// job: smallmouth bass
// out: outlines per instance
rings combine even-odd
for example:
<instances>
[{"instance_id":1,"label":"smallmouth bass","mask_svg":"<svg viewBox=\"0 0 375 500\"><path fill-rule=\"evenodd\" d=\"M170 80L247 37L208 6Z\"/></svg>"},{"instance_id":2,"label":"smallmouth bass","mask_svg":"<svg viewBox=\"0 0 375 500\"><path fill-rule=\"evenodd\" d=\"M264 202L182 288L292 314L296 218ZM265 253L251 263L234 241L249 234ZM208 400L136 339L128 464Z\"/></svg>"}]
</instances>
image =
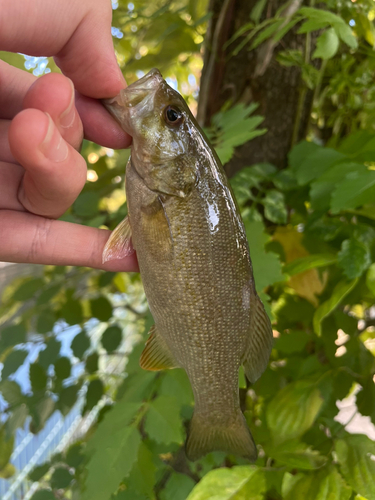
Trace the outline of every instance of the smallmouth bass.
<instances>
[{"instance_id":1,"label":"smallmouth bass","mask_svg":"<svg viewBox=\"0 0 375 500\"><path fill-rule=\"evenodd\" d=\"M194 393L195 407L186 444L186 453L189 459L194 460L215 449L245 457L254 462L257 456L257 449L240 408L238 384L238 372L241 364L250 383L256 381L266 368L272 347L272 328L264 307L256 293L248 244L243 223L221 163L181 96L166 83L158 70L154 69L124 90L116 98L104 100L104 105L133 139L130 158L126 168L126 189L128 216L112 233L103 253L103 261L123 257L135 249L146 295L155 322L140 360L141 367L148 370L182 367L187 373Z\"/></svg>"}]
</instances>

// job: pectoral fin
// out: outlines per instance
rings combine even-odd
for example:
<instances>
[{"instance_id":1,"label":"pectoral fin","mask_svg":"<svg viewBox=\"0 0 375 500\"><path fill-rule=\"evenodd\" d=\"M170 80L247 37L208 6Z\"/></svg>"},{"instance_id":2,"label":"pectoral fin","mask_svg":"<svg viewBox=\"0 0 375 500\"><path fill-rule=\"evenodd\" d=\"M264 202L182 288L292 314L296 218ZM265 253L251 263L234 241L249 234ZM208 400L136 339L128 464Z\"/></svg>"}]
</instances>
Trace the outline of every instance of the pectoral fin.
<instances>
[{"instance_id":1,"label":"pectoral fin","mask_svg":"<svg viewBox=\"0 0 375 500\"><path fill-rule=\"evenodd\" d=\"M140 364L141 368L151 371L155 371L174 368L178 367L170 350L163 338L158 333L155 325L150 330L150 334L140 359Z\"/></svg>"},{"instance_id":2,"label":"pectoral fin","mask_svg":"<svg viewBox=\"0 0 375 500\"><path fill-rule=\"evenodd\" d=\"M244 357L243 364L246 376L251 383L255 382L261 375L267 366L272 348L273 340L273 334L271 324L268 316L261 301L257 295L255 295L255 299L251 305L252 315L249 338L249 343Z\"/></svg>"},{"instance_id":3,"label":"pectoral fin","mask_svg":"<svg viewBox=\"0 0 375 500\"><path fill-rule=\"evenodd\" d=\"M105 246L102 256L102 262L104 263L108 261L117 259L121 259L132 254L134 251L131 241L131 228L128 215L112 232Z\"/></svg>"}]
</instances>

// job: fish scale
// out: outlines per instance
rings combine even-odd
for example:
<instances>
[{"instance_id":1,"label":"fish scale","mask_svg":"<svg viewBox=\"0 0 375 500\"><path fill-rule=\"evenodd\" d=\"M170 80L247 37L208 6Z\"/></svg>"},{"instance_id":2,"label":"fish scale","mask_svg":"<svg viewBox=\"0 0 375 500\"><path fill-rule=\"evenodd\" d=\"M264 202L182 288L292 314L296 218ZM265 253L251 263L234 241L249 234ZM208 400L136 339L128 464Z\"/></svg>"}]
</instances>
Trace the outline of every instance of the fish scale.
<instances>
[{"instance_id":1,"label":"fish scale","mask_svg":"<svg viewBox=\"0 0 375 500\"><path fill-rule=\"evenodd\" d=\"M104 252L104 258L122 258L129 249L130 234L136 251L145 292L155 322L140 361L142 368L154 370L178 367L186 369L196 401L186 446L188 458L195 460L209 451L222 450L256 460L257 450L239 406L238 369L243 363L246 375L253 383L265 369L272 346L272 331L270 323L255 289L249 250L244 227L230 187L220 162L180 95L168 86L157 70L152 71L113 99L105 102L106 107L133 138L132 154L126 172L126 190L129 216L113 232Z\"/></svg>"}]
</instances>

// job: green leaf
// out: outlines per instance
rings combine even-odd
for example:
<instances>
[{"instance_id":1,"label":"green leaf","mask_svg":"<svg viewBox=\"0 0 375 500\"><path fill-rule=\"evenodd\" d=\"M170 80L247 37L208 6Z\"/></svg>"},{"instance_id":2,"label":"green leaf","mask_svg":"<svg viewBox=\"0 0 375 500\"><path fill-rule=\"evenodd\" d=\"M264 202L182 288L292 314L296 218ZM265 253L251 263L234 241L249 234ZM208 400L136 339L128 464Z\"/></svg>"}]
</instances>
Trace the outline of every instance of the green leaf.
<instances>
[{"instance_id":1,"label":"green leaf","mask_svg":"<svg viewBox=\"0 0 375 500\"><path fill-rule=\"evenodd\" d=\"M363 243L354 238L343 241L340 252L338 254L338 264L343 270L348 279L352 279L360 277L363 273L371 264L371 256L369 248Z\"/></svg>"},{"instance_id":2,"label":"green leaf","mask_svg":"<svg viewBox=\"0 0 375 500\"><path fill-rule=\"evenodd\" d=\"M315 145L311 146L307 146L309 143L304 142L294 148L291 153L293 169L296 173L297 179L300 185L304 185L318 178L337 162L344 159L346 156L333 149L320 147ZM296 156L298 154L300 160L296 161Z\"/></svg>"},{"instance_id":3,"label":"green leaf","mask_svg":"<svg viewBox=\"0 0 375 500\"><path fill-rule=\"evenodd\" d=\"M180 415L180 411L181 409L174 397L162 395L150 402L148 412L145 421L144 429L148 434L150 438L158 442L167 444L175 442L181 444L184 439L182 423Z\"/></svg>"},{"instance_id":4,"label":"green leaf","mask_svg":"<svg viewBox=\"0 0 375 500\"><path fill-rule=\"evenodd\" d=\"M370 417L373 423L375 423L375 385L372 374L365 382L361 390L357 395L356 401L358 409L361 415L368 416Z\"/></svg>"},{"instance_id":5,"label":"green leaf","mask_svg":"<svg viewBox=\"0 0 375 500\"><path fill-rule=\"evenodd\" d=\"M108 299L103 296L97 298L90 301L91 312L93 317L95 317L101 321L105 322L109 320L112 316L112 306Z\"/></svg>"},{"instance_id":6,"label":"green leaf","mask_svg":"<svg viewBox=\"0 0 375 500\"><path fill-rule=\"evenodd\" d=\"M275 345L275 349L284 353L287 354L302 352L306 345L310 340L308 335L303 331L292 331L288 333L283 332L280 336L276 341Z\"/></svg>"},{"instance_id":7,"label":"green leaf","mask_svg":"<svg viewBox=\"0 0 375 500\"><path fill-rule=\"evenodd\" d=\"M9 347L20 344L26 342L26 330L24 324L18 324L16 325L11 325L4 328L1 328L0 333L0 353Z\"/></svg>"},{"instance_id":8,"label":"green leaf","mask_svg":"<svg viewBox=\"0 0 375 500\"><path fill-rule=\"evenodd\" d=\"M293 276L311 269L328 266L333 264L337 262L337 257L332 254L312 254L294 260L285 265L282 271L290 276Z\"/></svg>"},{"instance_id":9,"label":"green leaf","mask_svg":"<svg viewBox=\"0 0 375 500\"><path fill-rule=\"evenodd\" d=\"M83 462L85 458L84 455L84 445L81 443L75 443L69 447L66 453L66 462L69 466L74 468L77 469Z\"/></svg>"},{"instance_id":10,"label":"green leaf","mask_svg":"<svg viewBox=\"0 0 375 500\"><path fill-rule=\"evenodd\" d=\"M369 289L374 296L375 298L375 263L369 267L369 268L366 275L366 284Z\"/></svg>"},{"instance_id":11,"label":"green leaf","mask_svg":"<svg viewBox=\"0 0 375 500\"><path fill-rule=\"evenodd\" d=\"M171 395L182 405L190 405L194 402L194 398L190 382L186 373L184 369L175 369L173 370L167 370L164 375L158 392L159 395Z\"/></svg>"},{"instance_id":12,"label":"green leaf","mask_svg":"<svg viewBox=\"0 0 375 500\"><path fill-rule=\"evenodd\" d=\"M110 326L103 332L101 340L102 345L107 352L110 353L114 352L118 348L121 343L122 339L122 330L117 326Z\"/></svg>"},{"instance_id":13,"label":"green leaf","mask_svg":"<svg viewBox=\"0 0 375 500\"><path fill-rule=\"evenodd\" d=\"M314 52L312 57L317 58L319 57L325 60L332 58L336 53L338 49L339 45L339 39L334 29L330 28L320 35L316 43L317 47Z\"/></svg>"},{"instance_id":14,"label":"green leaf","mask_svg":"<svg viewBox=\"0 0 375 500\"><path fill-rule=\"evenodd\" d=\"M175 472L172 472L165 487L163 489L160 494L160 500L186 500L189 494L192 490L196 483L187 475Z\"/></svg>"},{"instance_id":15,"label":"green leaf","mask_svg":"<svg viewBox=\"0 0 375 500\"><path fill-rule=\"evenodd\" d=\"M30 431L36 434L43 428L45 423L50 416L53 412L55 408L55 403L53 399L47 396L46 396L41 399L33 397L28 400L29 412L32 417L32 421L30 424Z\"/></svg>"},{"instance_id":16,"label":"green leaf","mask_svg":"<svg viewBox=\"0 0 375 500\"><path fill-rule=\"evenodd\" d=\"M51 332L53 329L56 319L55 315L51 312L46 311L42 313L38 316L38 317L36 325L36 331L43 334L46 333Z\"/></svg>"},{"instance_id":17,"label":"green leaf","mask_svg":"<svg viewBox=\"0 0 375 500\"><path fill-rule=\"evenodd\" d=\"M279 462L286 465L291 468L310 470L320 468L327 462L327 458L320 455L318 451L312 449L307 445L295 439L287 441L278 446L274 449L270 450L268 454Z\"/></svg>"},{"instance_id":18,"label":"green leaf","mask_svg":"<svg viewBox=\"0 0 375 500\"><path fill-rule=\"evenodd\" d=\"M55 496L51 490L42 489L37 491L36 491L32 497L31 496L31 500L56 500L56 498Z\"/></svg>"},{"instance_id":19,"label":"green leaf","mask_svg":"<svg viewBox=\"0 0 375 500\"><path fill-rule=\"evenodd\" d=\"M96 372L98 370L98 366L99 356L97 352L94 352L94 353L88 356L86 360L85 368L87 372L91 374Z\"/></svg>"},{"instance_id":20,"label":"green leaf","mask_svg":"<svg viewBox=\"0 0 375 500\"><path fill-rule=\"evenodd\" d=\"M4 424L0 429L0 473L7 465L11 457L13 451L14 443L14 437L7 438L7 433Z\"/></svg>"},{"instance_id":21,"label":"green leaf","mask_svg":"<svg viewBox=\"0 0 375 500\"><path fill-rule=\"evenodd\" d=\"M352 492L351 488L346 485L343 479L335 467L329 466L317 472L301 476L296 482L285 497L285 500L295 500L299 499L310 500L350 500Z\"/></svg>"},{"instance_id":22,"label":"green leaf","mask_svg":"<svg viewBox=\"0 0 375 500\"><path fill-rule=\"evenodd\" d=\"M57 403L57 407L61 412L64 416L67 415L76 402L77 401L78 393L81 388L81 384L79 383L74 385L73 385L62 388L59 394L59 399Z\"/></svg>"},{"instance_id":23,"label":"green leaf","mask_svg":"<svg viewBox=\"0 0 375 500\"><path fill-rule=\"evenodd\" d=\"M287 220L287 208L286 210L284 195L280 191L274 190L269 190L266 195L261 201L265 208L265 217L269 220L278 224L285 224Z\"/></svg>"},{"instance_id":24,"label":"green leaf","mask_svg":"<svg viewBox=\"0 0 375 500\"><path fill-rule=\"evenodd\" d=\"M85 331L82 331L76 335L73 340L71 344L71 348L75 357L82 359L86 351L90 348L91 344L90 340Z\"/></svg>"},{"instance_id":25,"label":"green leaf","mask_svg":"<svg viewBox=\"0 0 375 500\"><path fill-rule=\"evenodd\" d=\"M274 442L283 442L303 435L313 424L323 404L323 399L319 390L314 383L306 380L301 380L289 384L276 394L269 404L266 411L267 422L273 436Z\"/></svg>"},{"instance_id":26,"label":"green leaf","mask_svg":"<svg viewBox=\"0 0 375 500\"><path fill-rule=\"evenodd\" d=\"M265 7L267 3L267 0L258 0L255 5L252 9L250 14L250 18L256 23L258 23L260 19Z\"/></svg>"},{"instance_id":27,"label":"green leaf","mask_svg":"<svg viewBox=\"0 0 375 500\"><path fill-rule=\"evenodd\" d=\"M98 214L100 198L97 192L91 191L81 193L75 202L73 206L74 211L78 216L86 218L91 218Z\"/></svg>"},{"instance_id":28,"label":"green leaf","mask_svg":"<svg viewBox=\"0 0 375 500\"><path fill-rule=\"evenodd\" d=\"M85 407L83 411L84 413L92 409L100 400L104 393L104 389L103 382L99 379L94 379L89 383L86 395L86 402Z\"/></svg>"},{"instance_id":29,"label":"green leaf","mask_svg":"<svg viewBox=\"0 0 375 500\"><path fill-rule=\"evenodd\" d=\"M24 402L24 397L22 394L21 389L18 383L14 381L5 380L0 383L0 391L3 397L9 404L9 405L13 407Z\"/></svg>"},{"instance_id":30,"label":"green leaf","mask_svg":"<svg viewBox=\"0 0 375 500\"><path fill-rule=\"evenodd\" d=\"M142 441L138 449L138 456L131 470L127 483L131 489L144 494L149 498L153 498L153 492L156 479L156 467L153 462L153 454L146 445Z\"/></svg>"},{"instance_id":31,"label":"green leaf","mask_svg":"<svg viewBox=\"0 0 375 500\"><path fill-rule=\"evenodd\" d=\"M28 354L28 351L16 349L13 349L8 355L5 360L1 374L1 379L3 380L7 378L12 374L16 372L21 365L22 365Z\"/></svg>"},{"instance_id":32,"label":"green leaf","mask_svg":"<svg viewBox=\"0 0 375 500\"><path fill-rule=\"evenodd\" d=\"M375 171L371 170L357 170L359 171L349 173L342 182L337 184L332 194L331 207L333 213L337 213L342 210L353 209L371 202L375 199Z\"/></svg>"},{"instance_id":33,"label":"green leaf","mask_svg":"<svg viewBox=\"0 0 375 500\"><path fill-rule=\"evenodd\" d=\"M336 452L338 461L340 465L340 469L347 483L358 493L363 496L368 500L375 500L375 484L374 480L375 474L375 461L370 457L375 455L375 443L364 435L347 435L344 439L338 440L335 445Z\"/></svg>"},{"instance_id":34,"label":"green leaf","mask_svg":"<svg viewBox=\"0 0 375 500\"><path fill-rule=\"evenodd\" d=\"M47 381L47 374L45 370L39 363L35 362L35 363L30 364L29 370L29 374L31 386L33 392L43 391L46 389Z\"/></svg>"},{"instance_id":35,"label":"green leaf","mask_svg":"<svg viewBox=\"0 0 375 500\"><path fill-rule=\"evenodd\" d=\"M130 403L125 400L117 403L111 411L107 412L103 420L90 441L85 451L85 456L90 459L87 468L86 488L82 496L82 500L101 500L109 498L112 493L116 491L120 483L129 473L138 456L138 451L141 441L141 437L138 430L133 426L129 424L134 418L140 407L140 403ZM103 481L103 471L106 470L105 481Z\"/></svg>"},{"instance_id":36,"label":"green leaf","mask_svg":"<svg viewBox=\"0 0 375 500\"><path fill-rule=\"evenodd\" d=\"M349 25L348 25L344 23L339 23L334 26L334 28L337 34L341 39L344 43L345 43L352 49L357 49L358 47L358 43L356 38L353 34L353 32Z\"/></svg>"},{"instance_id":37,"label":"green leaf","mask_svg":"<svg viewBox=\"0 0 375 500\"><path fill-rule=\"evenodd\" d=\"M52 463L48 462L41 465L36 466L28 475L29 480L35 482L40 481L47 473L50 469L51 468L51 464Z\"/></svg>"},{"instance_id":38,"label":"green leaf","mask_svg":"<svg viewBox=\"0 0 375 500\"><path fill-rule=\"evenodd\" d=\"M57 489L67 488L73 480L73 476L69 470L63 467L56 467L51 477L50 482L52 488Z\"/></svg>"},{"instance_id":39,"label":"green leaf","mask_svg":"<svg viewBox=\"0 0 375 500\"><path fill-rule=\"evenodd\" d=\"M258 292L259 292L269 285L273 284L277 282L284 281L285 278L281 271L281 264L279 258L279 256L272 252L265 252L264 247L269 240L269 236L264 233L264 227L262 223L257 221L251 221L246 217L244 217L245 228L250 248L250 253L252 261L255 281Z\"/></svg>"},{"instance_id":40,"label":"green leaf","mask_svg":"<svg viewBox=\"0 0 375 500\"><path fill-rule=\"evenodd\" d=\"M61 342L52 337L46 341L47 345L45 349L39 353L38 359L38 363L46 370L47 370L49 366L55 362L60 352L61 346Z\"/></svg>"},{"instance_id":41,"label":"green leaf","mask_svg":"<svg viewBox=\"0 0 375 500\"><path fill-rule=\"evenodd\" d=\"M57 378L62 380L67 378L70 376L71 372L71 366L72 366L70 361L69 358L65 357L60 357L54 362L55 375Z\"/></svg>"},{"instance_id":42,"label":"green leaf","mask_svg":"<svg viewBox=\"0 0 375 500\"><path fill-rule=\"evenodd\" d=\"M329 299L321 304L316 311L314 315L313 322L314 330L320 337L321 333L321 323L328 315L332 313L350 291L354 288L357 283L358 279L357 278L349 282L345 280L338 283L335 287Z\"/></svg>"},{"instance_id":43,"label":"green leaf","mask_svg":"<svg viewBox=\"0 0 375 500\"><path fill-rule=\"evenodd\" d=\"M12 298L17 301L25 301L30 299L34 297L36 292L38 292L45 284L42 278L29 278L21 284L13 294Z\"/></svg>"},{"instance_id":44,"label":"green leaf","mask_svg":"<svg viewBox=\"0 0 375 500\"><path fill-rule=\"evenodd\" d=\"M62 307L60 312L61 316L65 319L68 324L73 325L80 324L83 320L83 311L81 303L77 300L70 298L65 303Z\"/></svg>"},{"instance_id":45,"label":"green leaf","mask_svg":"<svg viewBox=\"0 0 375 500\"><path fill-rule=\"evenodd\" d=\"M194 488L186 500L263 500L263 494L266 490L266 484L265 475L263 471L254 467L248 466L235 466L230 469L222 468L208 472Z\"/></svg>"}]
</instances>

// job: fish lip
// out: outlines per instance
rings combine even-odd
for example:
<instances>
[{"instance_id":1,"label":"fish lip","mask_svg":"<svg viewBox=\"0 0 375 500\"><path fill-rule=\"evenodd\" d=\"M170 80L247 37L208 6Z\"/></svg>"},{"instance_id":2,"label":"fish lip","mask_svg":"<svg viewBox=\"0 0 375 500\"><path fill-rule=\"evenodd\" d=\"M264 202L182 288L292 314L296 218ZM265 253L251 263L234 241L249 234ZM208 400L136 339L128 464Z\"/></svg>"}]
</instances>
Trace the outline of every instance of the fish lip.
<instances>
[{"instance_id":1,"label":"fish lip","mask_svg":"<svg viewBox=\"0 0 375 500\"><path fill-rule=\"evenodd\" d=\"M128 116L136 111L131 109L137 107L137 112L139 112L140 108L144 108L148 103L157 90L164 81L163 77L158 69L154 68L141 78L121 91L118 95L112 98L102 100L101 102L107 110L120 124L127 132L129 127L127 117Z\"/></svg>"}]
</instances>

